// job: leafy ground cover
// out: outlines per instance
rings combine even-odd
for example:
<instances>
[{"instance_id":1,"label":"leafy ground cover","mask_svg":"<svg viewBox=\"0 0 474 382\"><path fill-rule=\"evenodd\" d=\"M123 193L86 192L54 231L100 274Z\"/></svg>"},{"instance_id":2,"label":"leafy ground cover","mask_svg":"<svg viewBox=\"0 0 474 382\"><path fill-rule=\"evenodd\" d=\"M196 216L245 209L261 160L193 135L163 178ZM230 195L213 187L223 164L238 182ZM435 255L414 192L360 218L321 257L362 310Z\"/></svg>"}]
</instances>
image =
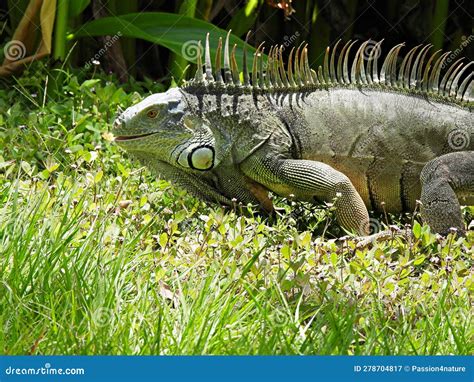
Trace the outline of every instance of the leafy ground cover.
<instances>
[{"instance_id":1,"label":"leafy ground cover","mask_svg":"<svg viewBox=\"0 0 474 382\"><path fill-rule=\"evenodd\" d=\"M0 322L0 353L5 354L473 354L472 308L474 236L439 238L419 223L418 217L388 217L386 221L413 232L413 238L398 232L391 240L357 250L354 240L335 240L341 234L332 222L331 208L321 209L277 199L278 213L272 218L260 215L253 207L237 205L229 211L217 206L208 206L147 172L112 143L109 129L119 107L126 108L146 95L163 89L159 84L132 82L121 88L111 77L89 73L51 72L36 63L26 74L0 89ZM53 78L61 78L61 94L51 94ZM373 226L383 227L387 218L374 216ZM472 219L473 207L464 208L467 223Z\"/></svg>"}]
</instances>

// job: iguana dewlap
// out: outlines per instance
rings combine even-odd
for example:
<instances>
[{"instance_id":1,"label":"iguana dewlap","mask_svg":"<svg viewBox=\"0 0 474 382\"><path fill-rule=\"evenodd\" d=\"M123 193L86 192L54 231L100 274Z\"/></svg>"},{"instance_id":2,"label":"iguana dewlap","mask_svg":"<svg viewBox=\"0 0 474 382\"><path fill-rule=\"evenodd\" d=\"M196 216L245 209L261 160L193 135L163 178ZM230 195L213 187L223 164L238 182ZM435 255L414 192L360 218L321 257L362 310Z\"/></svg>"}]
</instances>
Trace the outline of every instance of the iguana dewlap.
<instances>
[{"instance_id":1,"label":"iguana dewlap","mask_svg":"<svg viewBox=\"0 0 474 382\"><path fill-rule=\"evenodd\" d=\"M163 177L180 185L204 200L230 204L235 199L244 203L257 203L269 210L268 190L283 196L293 195L298 200L335 203L337 220L343 228L361 234L368 234L369 210L393 212L414 210L417 199L422 201L422 217L437 232L445 234L452 227L465 231L459 203L474 205L474 120L472 111L474 94L473 63L464 64L459 60L447 66L447 55L439 51L427 56L430 46L412 48L401 61L398 56L403 44L392 47L379 69L380 42L367 54L368 40L357 47L354 42L327 50L323 66L316 72L309 67L306 46L291 51L287 66L283 65L282 48L272 46L266 63L260 46L254 56L251 75L247 69L247 58L244 50L243 79L241 84L234 51L229 55L228 34L224 49L224 64L221 70L221 40L218 45L214 72L211 63L208 35L206 40L204 69L199 55L196 77L183 87L152 95L126 110L116 121L114 131L117 143Z\"/></svg>"}]
</instances>

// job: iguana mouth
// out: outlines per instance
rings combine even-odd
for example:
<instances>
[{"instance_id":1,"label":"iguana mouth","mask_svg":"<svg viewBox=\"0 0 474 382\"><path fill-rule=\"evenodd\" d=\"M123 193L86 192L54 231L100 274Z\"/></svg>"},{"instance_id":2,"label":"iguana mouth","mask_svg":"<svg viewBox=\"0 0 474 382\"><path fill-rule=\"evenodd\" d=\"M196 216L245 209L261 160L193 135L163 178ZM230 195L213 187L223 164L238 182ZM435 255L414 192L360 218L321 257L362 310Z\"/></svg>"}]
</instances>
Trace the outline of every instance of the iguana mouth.
<instances>
[{"instance_id":1,"label":"iguana mouth","mask_svg":"<svg viewBox=\"0 0 474 382\"><path fill-rule=\"evenodd\" d=\"M113 139L116 141L119 141L124 142L122 141L138 140L147 137L151 135L157 134L157 132L151 132L153 133L149 133L138 135L121 136L117 136Z\"/></svg>"}]
</instances>

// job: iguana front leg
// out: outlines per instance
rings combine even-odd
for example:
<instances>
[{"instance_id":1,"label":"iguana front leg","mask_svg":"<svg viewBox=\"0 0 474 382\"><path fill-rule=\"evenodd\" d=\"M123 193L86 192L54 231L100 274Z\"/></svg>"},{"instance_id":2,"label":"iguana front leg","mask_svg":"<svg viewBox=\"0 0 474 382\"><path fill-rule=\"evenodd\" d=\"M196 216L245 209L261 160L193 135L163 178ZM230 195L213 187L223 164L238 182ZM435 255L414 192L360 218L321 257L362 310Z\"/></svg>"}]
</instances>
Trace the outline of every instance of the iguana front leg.
<instances>
[{"instance_id":1,"label":"iguana front leg","mask_svg":"<svg viewBox=\"0 0 474 382\"><path fill-rule=\"evenodd\" d=\"M461 235L464 231L464 224L460 208L458 197L466 196L466 200L469 204L474 203L474 151L459 152L450 153L434 159L426 164L421 173L422 192L421 197L422 206L421 211L423 219L427 222L434 231L447 236L451 227L456 228Z\"/></svg>"},{"instance_id":2,"label":"iguana front leg","mask_svg":"<svg viewBox=\"0 0 474 382\"><path fill-rule=\"evenodd\" d=\"M307 160L283 159L276 156L261 156L258 152L241 163L241 169L245 175L276 193L283 196L294 195L297 199L311 201L315 200L329 202L335 200L336 214L337 221L344 229L366 236L369 232L369 217L367 209L362 199L346 175L323 163Z\"/></svg>"}]
</instances>

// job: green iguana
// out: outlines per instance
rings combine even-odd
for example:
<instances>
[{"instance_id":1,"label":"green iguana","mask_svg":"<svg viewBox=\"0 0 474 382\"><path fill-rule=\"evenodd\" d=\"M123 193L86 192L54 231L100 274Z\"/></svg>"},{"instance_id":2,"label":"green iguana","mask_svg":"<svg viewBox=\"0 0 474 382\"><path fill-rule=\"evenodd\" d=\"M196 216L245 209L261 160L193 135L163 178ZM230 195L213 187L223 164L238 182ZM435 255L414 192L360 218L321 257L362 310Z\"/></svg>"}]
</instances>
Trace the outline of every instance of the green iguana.
<instances>
[{"instance_id":1,"label":"green iguana","mask_svg":"<svg viewBox=\"0 0 474 382\"><path fill-rule=\"evenodd\" d=\"M117 143L163 177L178 184L202 199L232 205L232 199L246 203L257 203L265 209L272 209L268 191L304 201L334 202L337 221L344 229L364 235L369 233L369 210L393 212L413 211L420 199L422 217L436 232L447 234L452 226L463 233L465 229L459 204L474 205L474 122L472 110L474 97L473 61L465 65L459 60L449 65L448 53L436 52L428 56L429 45L412 48L400 63L398 59L403 43L391 48L379 69L378 57L382 42L365 41L353 55L355 42L347 42L338 53L338 45L327 49L323 64L315 72L308 64L307 45L291 50L287 66L283 64L282 47L272 46L266 60L261 45L255 51L251 73L247 68L247 54L244 47L242 84L234 48L230 54L228 33L223 50L221 39L216 50L215 70L212 69L208 33L204 51L204 67L199 49L195 77L183 86L150 96L123 112L116 120L113 132ZM223 68L221 62L222 49L224 54Z\"/></svg>"}]
</instances>

